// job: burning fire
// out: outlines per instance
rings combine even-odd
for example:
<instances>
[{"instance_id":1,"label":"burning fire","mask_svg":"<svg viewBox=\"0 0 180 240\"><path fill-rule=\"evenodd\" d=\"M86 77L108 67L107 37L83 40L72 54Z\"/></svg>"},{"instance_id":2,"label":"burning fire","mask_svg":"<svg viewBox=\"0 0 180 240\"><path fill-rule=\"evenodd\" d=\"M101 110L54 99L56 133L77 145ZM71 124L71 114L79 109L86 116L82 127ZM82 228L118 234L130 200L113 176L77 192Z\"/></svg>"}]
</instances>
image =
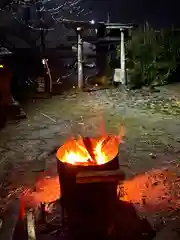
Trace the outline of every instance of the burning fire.
<instances>
[{"instance_id":1,"label":"burning fire","mask_svg":"<svg viewBox=\"0 0 180 240\"><path fill-rule=\"evenodd\" d=\"M83 165L99 165L104 164L112 160L118 153L118 146L122 141L123 136L124 138L124 130L122 127L118 136L110 135L103 135L102 137L98 138L83 138L80 136L77 140L73 138L72 138L59 148L56 155L59 160L70 164Z\"/></svg>"}]
</instances>

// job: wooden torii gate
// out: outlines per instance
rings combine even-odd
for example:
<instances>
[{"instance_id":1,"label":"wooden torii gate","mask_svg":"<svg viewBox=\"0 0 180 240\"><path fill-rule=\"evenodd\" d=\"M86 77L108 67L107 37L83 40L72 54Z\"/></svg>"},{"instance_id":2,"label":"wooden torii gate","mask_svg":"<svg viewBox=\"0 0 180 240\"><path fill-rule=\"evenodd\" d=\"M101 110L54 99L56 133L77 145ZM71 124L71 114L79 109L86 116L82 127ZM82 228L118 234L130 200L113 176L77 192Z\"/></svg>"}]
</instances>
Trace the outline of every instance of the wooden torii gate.
<instances>
[{"instance_id":1,"label":"wooden torii gate","mask_svg":"<svg viewBox=\"0 0 180 240\"><path fill-rule=\"evenodd\" d=\"M92 21L88 22L80 21L71 21L67 20L63 22L67 28L73 29L76 31L77 37L77 50L78 74L78 88L82 89L84 86L83 62L83 38L82 34L84 29L93 29L98 30L103 24L105 27L105 29L110 30L115 29L119 29L120 33L120 37L106 37L98 38L96 37L93 42L102 42L100 43L107 42L121 42L121 56L120 60L121 76L120 82L123 84L126 84L126 74L125 53L125 36L124 38L125 32L126 32L134 28L134 25L130 24L126 24L114 23L94 22L92 24Z\"/></svg>"}]
</instances>

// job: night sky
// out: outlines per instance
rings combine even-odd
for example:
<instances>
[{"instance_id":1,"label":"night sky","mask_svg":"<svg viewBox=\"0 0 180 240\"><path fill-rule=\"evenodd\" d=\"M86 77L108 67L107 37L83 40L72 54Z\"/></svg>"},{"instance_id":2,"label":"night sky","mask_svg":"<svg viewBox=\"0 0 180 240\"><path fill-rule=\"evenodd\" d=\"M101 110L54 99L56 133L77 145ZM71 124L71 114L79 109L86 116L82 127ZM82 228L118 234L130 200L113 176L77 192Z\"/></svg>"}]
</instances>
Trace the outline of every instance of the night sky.
<instances>
[{"instance_id":1,"label":"night sky","mask_svg":"<svg viewBox=\"0 0 180 240\"><path fill-rule=\"evenodd\" d=\"M73 13L72 15L67 12L64 17L71 19L80 20L85 20L94 19L97 21L106 21L107 17L107 11L110 15L110 22L131 23L142 24L147 21L154 27L167 27L173 25L180 27L180 0L120 0L81 0L81 9L84 9L84 12L88 12L90 8L92 11L92 13L85 16L81 16L77 17ZM43 0L43 2L48 2L53 5L56 4L63 4L61 3L67 0ZM0 0L0 6L3 5L3 2L10 1L10 2L15 0ZM32 14L31 18L34 18L34 14Z\"/></svg>"},{"instance_id":2,"label":"night sky","mask_svg":"<svg viewBox=\"0 0 180 240\"><path fill-rule=\"evenodd\" d=\"M157 27L164 27L169 26L173 24L179 26L180 24L180 13L179 15L180 8L180 4L178 0L163 0L165 1L159 0L104 0L83 0L85 5L91 7L93 11L92 16L98 20L102 20L106 19L107 13L109 10L110 14L110 20L113 22L117 21L124 23L132 23L143 24L147 20L152 26Z\"/></svg>"},{"instance_id":3,"label":"night sky","mask_svg":"<svg viewBox=\"0 0 180 240\"><path fill-rule=\"evenodd\" d=\"M173 25L180 28L180 13L179 15L180 7L180 0L163 0L165 1L159 0L82 0L80 4L80 8L84 10L82 15L78 16L76 10L70 14L70 9L66 11L62 10L59 14L59 17L72 20L86 20L88 21L93 19L96 21L107 21L107 14L109 11L110 18L110 22L118 22L124 24L128 23L132 23L142 25L147 21L153 28L170 27ZM51 27L56 31L49 31L47 35L46 42L47 47L53 47L65 42L66 40L67 29L63 25L58 23L58 16L54 18L50 15L48 11L43 11L43 17L45 28L48 29ZM7 12L3 12L1 17L1 21L0 25L8 25L9 28L14 28L13 23L16 23L15 27L27 26L23 19L25 19L26 15L26 9L23 5L19 4L14 13L14 17ZM39 25L40 24L39 17L36 10L36 6L32 5L28 20L28 29L36 29L35 33L38 33ZM67 0L42 0L46 5L46 9L57 7L61 4ZM0 6L2 8L3 2L10 1L10 2L15 0L0 0ZM10 34L9 41L15 41ZM88 12L91 10L90 14L83 14ZM9 14L9 17L5 16ZM4 20L2 17L4 15Z\"/></svg>"}]
</instances>

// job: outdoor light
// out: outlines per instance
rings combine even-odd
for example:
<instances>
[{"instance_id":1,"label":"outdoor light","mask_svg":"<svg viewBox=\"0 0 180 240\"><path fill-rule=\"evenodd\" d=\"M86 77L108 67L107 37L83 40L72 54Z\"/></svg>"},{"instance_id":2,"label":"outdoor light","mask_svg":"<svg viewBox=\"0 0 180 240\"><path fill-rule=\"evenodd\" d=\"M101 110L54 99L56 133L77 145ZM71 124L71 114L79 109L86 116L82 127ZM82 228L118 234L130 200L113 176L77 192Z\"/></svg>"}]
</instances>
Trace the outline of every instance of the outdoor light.
<instances>
[{"instance_id":1,"label":"outdoor light","mask_svg":"<svg viewBox=\"0 0 180 240\"><path fill-rule=\"evenodd\" d=\"M47 59L42 59L42 64L45 65L47 64L45 63L49 60Z\"/></svg>"},{"instance_id":2,"label":"outdoor light","mask_svg":"<svg viewBox=\"0 0 180 240\"><path fill-rule=\"evenodd\" d=\"M4 65L0 64L0 68L4 68Z\"/></svg>"},{"instance_id":3,"label":"outdoor light","mask_svg":"<svg viewBox=\"0 0 180 240\"><path fill-rule=\"evenodd\" d=\"M95 20L91 20L90 22L91 24L95 24Z\"/></svg>"}]
</instances>

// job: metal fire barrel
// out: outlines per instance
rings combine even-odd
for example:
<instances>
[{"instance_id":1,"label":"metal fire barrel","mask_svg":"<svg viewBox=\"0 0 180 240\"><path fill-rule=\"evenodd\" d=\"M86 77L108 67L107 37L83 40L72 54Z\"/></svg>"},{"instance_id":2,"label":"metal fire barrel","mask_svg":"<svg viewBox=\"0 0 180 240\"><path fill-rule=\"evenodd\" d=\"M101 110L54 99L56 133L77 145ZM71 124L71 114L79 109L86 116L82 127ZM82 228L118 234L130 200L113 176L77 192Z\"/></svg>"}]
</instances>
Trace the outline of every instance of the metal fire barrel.
<instances>
[{"instance_id":1,"label":"metal fire barrel","mask_svg":"<svg viewBox=\"0 0 180 240\"><path fill-rule=\"evenodd\" d=\"M60 184L61 197L62 196L72 194L68 192L70 189L73 193L74 186L76 183L76 177L79 172L92 171L98 171L115 170L119 169L119 163L118 154L115 158L108 162L104 164L100 165L85 166L81 165L75 165L60 161L61 160L57 159L57 166Z\"/></svg>"},{"instance_id":2,"label":"metal fire barrel","mask_svg":"<svg viewBox=\"0 0 180 240\"><path fill-rule=\"evenodd\" d=\"M94 173L99 172L114 171L119 169L118 155L113 159L106 164L91 166L80 166L62 162L59 160L57 160L57 164L60 183L61 199L62 204L65 209L67 213L68 218L68 222L71 234L73 235L73 239L89 239L104 238L108 235L108 231L111 225L112 220L115 213L116 204L117 200L117 188L118 180L113 182L109 182L108 180L104 182L91 182L91 180L87 183L81 183L77 182L77 175L82 172L86 172L90 171Z\"/></svg>"}]
</instances>

